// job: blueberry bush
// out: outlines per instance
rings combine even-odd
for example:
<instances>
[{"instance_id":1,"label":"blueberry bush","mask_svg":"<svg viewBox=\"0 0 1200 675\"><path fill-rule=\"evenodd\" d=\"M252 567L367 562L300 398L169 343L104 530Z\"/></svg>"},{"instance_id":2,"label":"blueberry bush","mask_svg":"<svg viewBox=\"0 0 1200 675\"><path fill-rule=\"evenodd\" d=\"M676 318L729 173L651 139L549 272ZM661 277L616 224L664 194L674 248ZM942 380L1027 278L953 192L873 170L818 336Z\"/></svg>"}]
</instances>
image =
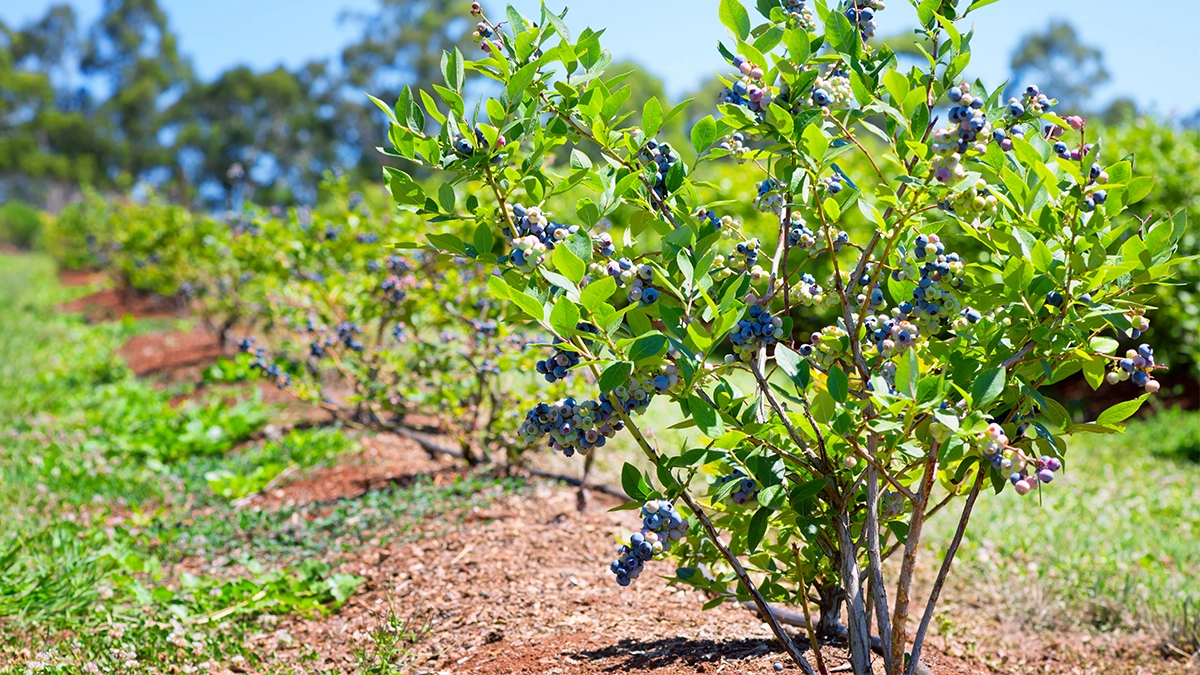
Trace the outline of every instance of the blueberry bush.
<instances>
[{"instance_id":1,"label":"blueberry bush","mask_svg":"<svg viewBox=\"0 0 1200 675\"><path fill-rule=\"evenodd\" d=\"M642 512L644 527L626 540L610 568L623 586L666 556L677 560L673 581L703 590L716 604L738 600L757 610L802 670L813 672L802 651L810 646L822 671L821 643L846 643L854 673L870 673L870 651L881 652L888 674L917 673L927 629L976 502L986 489L1004 499L1052 489L1056 474L1069 467L1068 446L1079 434L1116 434L1159 385L1154 375L1165 358L1142 340L1156 286L1171 282L1187 215L1128 213L1155 185L1152 176L1134 176L1130 160L1111 156L1084 118L1056 116L1054 94L1030 84L1018 97L1003 99L1005 84L968 81L974 9L997 1L914 0L920 24L913 37L925 63L907 68L889 48L870 40L887 13L879 0L758 0L756 18L737 0L721 0L727 88L689 132L691 162L656 134L689 103L666 109L656 98L646 101L637 127L619 112L629 92L604 72L611 60L595 30L572 33L564 17L544 8L533 21L510 7L500 16L472 4L480 53L470 61L457 49L442 56L442 83L403 91L394 105L376 101L389 119L387 152L409 169L386 168L385 179L397 206L426 220L425 240L398 244L481 270L468 279L506 310L498 325L553 334L540 349L538 372L569 395L549 392L525 414L517 435L567 455L594 455L620 433L632 438L656 470L646 474L627 464L622 485ZM1043 388L1080 371L1092 387L1119 387L1128 397L1090 422L1078 424ZM924 524L934 513L961 508L928 600L911 597ZM658 396L678 405L693 438L679 448L660 445L643 413ZM705 165L731 162L755 179L750 211L702 177ZM491 95L469 110L463 95L468 75L493 82ZM413 167L448 177L429 194ZM885 582L883 560L899 556L899 577ZM791 639L781 627L783 621L806 627L807 639ZM803 617L770 604L800 606Z\"/></svg>"},{"instance_id":2,"label":"blueberry bush","mask_svg":"<svg viewBox=\"0 0 1200 675\"><path fill-rule=\"evenodd\" d=\"M543 393L531 376L538 358L526 345L551 339L536 332L514 331L512 322L505 320L506 304L489 297L486 287L474 281L487 270L467 257L443 266L430 251L385 251L382 242L411 236L415 220L408 214L390 218L391 199L350 191L344 179L329 179L317 207L286 210L253 208L217 217L156 200L111 200L93 194L55 219L50 248L65 266L105 268L121 289L165 296L195 314L225 342L239 345L250 372L303 401L320 406L340 421L376 428L392 428L413 412L438 417L470 461L484 458L478 450L503 447L514 462L528 446L517 435L530 395Z\"/></svg>"}]
</instances>

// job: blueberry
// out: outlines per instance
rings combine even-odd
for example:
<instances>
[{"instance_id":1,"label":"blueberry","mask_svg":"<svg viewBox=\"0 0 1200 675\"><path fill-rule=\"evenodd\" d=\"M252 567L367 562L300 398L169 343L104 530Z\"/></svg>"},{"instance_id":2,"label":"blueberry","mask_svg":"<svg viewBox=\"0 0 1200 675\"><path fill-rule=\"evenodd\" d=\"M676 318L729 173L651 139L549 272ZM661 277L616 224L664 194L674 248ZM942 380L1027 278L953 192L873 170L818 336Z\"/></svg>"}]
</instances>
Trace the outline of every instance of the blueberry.
<instances>
[{"instance_id":1,"label":"blueberry","mask_svg":"<svg viewBox=\"0 0 1200 675\"><path fill-rule=\"evenodd\" d=\"M1138 346L1137 351L1139 355L1146 359L1149 359L1153 357L1153 349L1147 344L1142 344Z\"/></svg>"},{"instance_id":2,"label":"blueberry","mask_svg":"<svg viewBox=\"0 0 1200 675\"><path fill-rule=\"evenodd\" d=\"M1132 373L1135 369L1133 359L1126 358L1122 359L1118 362L1118 366L1124 371Z\"/></svg>"},{"instance_id":3,"label":"blueberry","mask_svg":"<svg viewBox=\"0 0 1200 675\"><path fill-rule=\"evenodd\" d=\"M1045 303L1050 306L1059 307L1063 304L1063 297L1061 293L1057 291L1050 291L1046 296Z\"/></svg>"}]
</instances>

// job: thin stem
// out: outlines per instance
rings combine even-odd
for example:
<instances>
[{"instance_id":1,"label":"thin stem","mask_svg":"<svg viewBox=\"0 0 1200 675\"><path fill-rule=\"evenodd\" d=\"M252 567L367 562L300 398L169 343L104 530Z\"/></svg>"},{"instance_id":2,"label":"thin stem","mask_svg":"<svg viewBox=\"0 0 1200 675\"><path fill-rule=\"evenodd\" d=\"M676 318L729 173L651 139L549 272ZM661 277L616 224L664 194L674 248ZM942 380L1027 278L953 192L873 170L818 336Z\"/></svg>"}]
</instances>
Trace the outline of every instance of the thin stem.
<instances>
[{"instance_id":1,"label":"thin stem","mask_svg":"<svg viewBox=\"0 0 1200 675\"><path fill-rule=\"evenodd\" d=\"M822 675L829 675L825 664L820 645L817 639L814 625L811 618L806 586L801 568L802 566L798 545L794 541L791 546L796 563L801 602L805 620L805 627L814 652L817 668Z\"/></svg>"},{"instance_id":2,"label":"thin stem","mask_svg":"<svg viewBox=\"0 0 1200 675\"><path fill-rule=\"evenodd\" d=\"M982 488L987 471L981 466L969 494L950 546L944 557L919 626L915 634L910 663L906 671L906 675L913 675L919 659L921 649L941 591L948 576L951 566L962 541L972 510Z\"/></svg>"},{"instance_id":3,"label":"thin stem","mask_svg":"<svg viewBox=\"0 0 1200 675\"><path fill-rule=\"evenodd\" d=\"M786 632L736 556L725 546L712 522L687 491L686 487L681 486L680 495L691 510L698 518L713 544L732 567L739 580L747 589L753 598L761 616L765 619L778 640L783 644L789 655L806 673L812 673L811 668L802 654L799 648Z\"/></svg>"},{"instance_id":4,"label":"thin stem","mask_svg":"<svg viewBox=\"0 0 1200 675\"><path fill-rule=\"evenodd\" d=\"M878 513L879 491L879 483L874 464L867 467L867 510L863 535L866 540L868 555L868 570L870 577L870 584L885 664L885 672L892 672L892 635L888 612L887 592L883 580ZM868 442L878 446L878 438L873 432Z\"/></svg>"},{"instance_id":5,"label":"thin stem","mask_svg":"<svg viewBox=\"0 0 1200 675\"><path fill-rule=\"evenodd\" d=\"M893 668L890 675L900 675L903 661L906 639L910 593L915 567L918 546L929 500L934 482L939 445L935 441L930 447L925 466L918 503L914 507L906 540L901 570L897 585L897 594L893 616L892 654Z\"/></svg>"}]
</instances>

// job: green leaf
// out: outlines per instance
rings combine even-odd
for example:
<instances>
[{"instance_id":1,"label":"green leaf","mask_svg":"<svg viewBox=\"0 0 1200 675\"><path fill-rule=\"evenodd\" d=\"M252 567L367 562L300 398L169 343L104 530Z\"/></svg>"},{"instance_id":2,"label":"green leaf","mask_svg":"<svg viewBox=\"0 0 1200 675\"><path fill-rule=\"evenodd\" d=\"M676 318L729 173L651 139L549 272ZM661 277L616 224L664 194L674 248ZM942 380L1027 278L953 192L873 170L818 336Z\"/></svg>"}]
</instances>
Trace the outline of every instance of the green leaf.
<instances>
[{"instance_id":1,"label":"green leaf","mask_svg":"<svg viewBox=\"0 0 1200 675\"><path fill-rule=\"evenodd\" d=\"M698 427L707 437L714 439L719 438L724 432L723 423L719 414L709 403L695 394L690 394L687 399L690 412Z\"/></svg>"},{"instance_id":2,"label":"green leaf","mask_svg":"<svg viewBox=\"0 0 1200 675\"><path fill-rule=\"evenodd\" d=\"M925 28L933 28L936 15L936 11L943 0L923 0L918 7L918 19Z\"/></svg>"},{"instance_id":3,"label":"green leaf","mask_svg":"<svg viewBox=\"0 0 1200 675\"><path fill-rule=\"evenodd\" d=\"M895 382L897 391L909 398L916 399L919 377L919 361L914 349L906 350L906 356L898 361Z\"/></svg>"},{"instance_id":4,"label":"green leaf","mask_svg":"<svg viewBox=\"0 0 1200 675\"><path fill-rule=\"evenodd\" d=\"M783 485L778 484L765 487L757 494L757 499L761 506L774 510L782 509L787 500L787 495Z\"/></svg>"},{"instance_id":5,"label":"green leaf","mask_svg":"<svg viewBox=\"0 0 1200 675\"><path fill-rule=\"evenodd\" d=\"M611 364L604 369L601 374L598 383L599 389L603 392L610 392L620 386L624 386L628 382L633 369L633 364L626 361L619 361Z\"/></svg>"},{"instance_id":6,"label":"green leaf","mask_svg":"<svg viewBox=\"0 0 1200 675\"><path fill-rule=\"evenodd\" d=\"M491 253L494 246L494 239L489 223L481 221L474 232L473 241L478 254Z\"/></svg>"},{"instance_id":7,"label":"green leaf","mask_svg":"<svg viewBox=\"0 0 1200 675\"><path fill-rule=\"evenodd\" d=\"M657 134L661 127L663 115L661 104L656 97L650 97L643 106L641 127L647 137L652 137Z\"/></svg>"},{"instance_id":8,"label":"green leaf","mask_svg":"<svg viewBox=\"0 0 1200 675\"><path fill-rule=\"evenodd\" d=\"M791 137L794 127L794 122L791 114L773 101L769 106L767 112L768 121L778 130L781 135L787 138Z\"/></svg>"},{"instance_id":9,"label":"green leaf","mask_svg":"<svg viewBox=\"0 0 1200 675\"><path fill-rule=\"evenodd\" d=\"M456 198L454 187L448 183L442 183L438 192L438 199L439 205L445 213L454 213Z\"/></svg>"},{"instance_id":10,"label":"green leaf","mask_svg":"<svg viewBox=\"0 0 1200 675\"><path fill-rule=\"evenodd\" d=\"M510 101L516 102L521 95L529 86L533 81L536 75L537 67L537 63L529 63L524 66L515 72L509 80L506 89ZM510 110L513 105L510 102Z\"/></svg>"},{"instance_id":11,"label":"green leaf","mask_svg":"<svg viewBox=\"0 0 1200 675\"><path fill-rule=\"evenodd\" d=\"M535 298L523 292L518 292L514 289L509 298L516 304L528 315L539 322L545 321L545 311L541 302Z\"/></svg>"},{"instance_id":12,"label":"green leaf","mask_svg":"<svg viewBox=\"0 0 1200 675\"><path fill-rule=\"evenodd\" d=\"M993 401L1003 393L1005 384L1006 372L1002 367L982 372L972 384L972 400L976 409L982 409Z\"/></svg>"},{"instance_id":13,"label":"green leaf","mask_svg":"<svg viewBox=\"0 0 1200 675\"><path fill-rule=\"evenodd\" d=\"M651 333L638 338L634 340L629 350L629 358L636 362L656 357L665 352L667 345L667 338L660 333Z\"/></svg>"},{"instance_id":14,"label":"green leaf","mask_svg":"<svg viewBox=\"0 0 1200 675\"><path fill-rule=\"evenodd\" d=\"M627 461L622 468L621 480L623 489L628 496L633 500L639 502L646 502L651 495L651 489L638 469Z\"/></svg>"},{"instance_id":15,"label":"green leaf","mask_svg":"<svg viewBox=\"0 0 1200 675\"><path fill-rule=\"evenodd\" d=\"M1096 420L1096 424L1103 425L1110 425L1119 423L1127 419L1136 413L1150 394L1144 394L1135 399L1117 404L1109 408L1100 414Z\"/></svg>"},{"instance_id":16,"label":"green leaf","mask_svg":"<svg viewBox=\"0 0 1200 675\"><path fill-rule=\"evenodd\" d=\"M719 8L719 17L722 24L726 27L740 40L746 40L750 33L751 24L749 14L743 5L737 0L721 0ZM759 64L765 67L766 64Z\"/></svg>"},{"instance_id":17,"label":"green leaf","mask_svg":"<svg viewBox=\"0 0 1200 675\"><path fill-rule=\"evenodd\" d=\"M561 18L550 11L545 12L547 21L552 25L564 42L568 43L572 43L572 36L570 30L566 24Z\"/></svg>"},{"instance_id":18,"label":"green leaf","mask_svg":"<svg viewBox=\"0 0 1200 675\"><path fill-rule=\"evenodd\" d=\"M439 250L446 251L462 255L466 255L466 248L462 241L456 235L445 233L436 233L427 235L427 239L432 246Z\"/></svg>"},{"instance_id":19,"label":"green leaf","mask_svg":"<svg viewBox=\"0 0 1200 675\"><path fill-rule=\"evenodd\" d=\"M552 256L555 267L565 276L576 284L580 283L586 272L586 264L578 257L567 246L555 246Z\"/></svg>"},{"instance_id":20,"label":"green leaf","mask_svg":"<svg viewBox=\"0 0 1200 675\"><path fill-rule=\"evenodd\" d=\"M580 313L578 307L566 297L561 297L555 304L551 312L549 320L552 329L562 338L568 339L574 334L580 318Z\"/></svg>"},{"instance_id":21,"label":"green leaf","mask_svg":"<svg viewBox=\"0 0 1200 675\"><path fill-rule=\"evenodd\" d=\"M691 131L690 138L694 150L699 154L709 147L715 140L717 136L716 123L710 114L700 119L693 127Z\"/></svg>"},{"instance_id":22,"label":"green leaf","mask_svg":"<svg viewBox=\"0 0 1200 675\"><path fill-rule=\"evenodd\" d=\"M793 503L814 497L824 490L829 481L827 478L818 478L806 482L793 490L791 496Z\"/></svg>"},{"instance_id":23,"label":"green leaf","mask_svg":"<svg viewBox=\"0 0 1200 675\"><path fill-rule=\"evenodd\" d=\"M849 388L848 377L838 365L835 364L829 367L827 382L828 389L831 396L838 402L845 402L848 395Z\"/></svg>"},{"instance_id":24,"label":"green leaf","mask_svg":"<svg viewBox=\"0 0 1200 675\"><path fill-rule=\"evenodd\" d=\"M441 69L444 80L448 88L456 92L461 92L464 79L464 63L463 56L456 46L452 52L443 51L441 62Z\"/></svg>"},{"instance_id":25,"label":"green leaf","mask_svg":"<svg viewBox=\"0 0 1200 675\"><path fill-rule=\"evenodd\" d=\"M826 23L826 39L834 50L851 57L855 57L859 54L860 42L858 31L841 11L832 11Z\"/></svg>"},{"instance_id":26,"label":"green leaf","mask_svg":"<svg viewBox=\"0 0 1200 675\"><path fill-rule=\"evenodd\" d=\"M587 155L577 148L572 148L570 154L570 165L573 170L577 170L590 169L592 166L592 161Z\"/></svg>"},{"instance_id":27,"label":"green leaf","mask_svg":"<svg viewBox=\"0 0 1200 675\"><path fill-rule=\"evenodd\" d=\"M1132 204L1138 202L1145 198L1152 190L1156 179L1152 176L1141 176L1130 181L1127 190L1126 204Z\"/></svg>"},{"instance_id":28,"label":"green leaf","mask_svg":"<svg viewBox=\"0 0 1200 675\"><path fill-rule=\"evenodd\" d=\"M768 528L771 509L764 507L760 507L752 517L747 530L747 551L751 553L755 551L761 542Z\"/></svg>"},{"instance_id":29,"label":"green leaf","mask_svg":"<svg viewBox=\"0 0 1200 675\"><path fill-rule=\"evenodd\" d=\"M606 301L616 289L616 280L609 276L605 276L600 279L592 282L582 289L580 303L591 312L596 312L601 303Z\"/></svg>"}]
</instances>

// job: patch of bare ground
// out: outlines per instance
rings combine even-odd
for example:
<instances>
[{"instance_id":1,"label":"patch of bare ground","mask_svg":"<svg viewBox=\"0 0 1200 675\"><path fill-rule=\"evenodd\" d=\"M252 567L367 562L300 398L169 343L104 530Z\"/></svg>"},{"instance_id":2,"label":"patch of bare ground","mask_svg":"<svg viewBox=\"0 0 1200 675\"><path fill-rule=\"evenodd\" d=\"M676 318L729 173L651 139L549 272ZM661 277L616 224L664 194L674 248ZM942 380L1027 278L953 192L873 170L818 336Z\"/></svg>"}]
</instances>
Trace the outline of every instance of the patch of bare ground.
<instances>
[{"instance_id":1,"label":"patch of bare ground","mask_svg":"<svg viewBox=\"0 0 1200 675\"><path fill-rule=\"evenodd\" d=\"M357 498L370 491L383 489L393 485L407 486L418 477L432 477L434 483L452 480L463 472L461 465L443 457L432 458L413 441L389 433L361 438L359 452L343 456L337 465L313 471L301 478L288 482L244 502L244 507L268 509Z\"/></svg>"},{"instance_id":2,"label":"patch of bare ground","mask_svg":"<svg viewBox=\"0 0 1200 675\"><path fill-rule=\"evenodd\" d=\"M388 613L431 622L430 635L413 646L407 672L431 674L458 673L586 674L624 672L664 675L688 673L772 673L775 662L796 673L763 624L749 612L732 604L701 612L704 596L669 584L655 573L670 576L674 571L669 561L657 562L629 589L618 588L607 569L620 531L638 526L635 512L606 512L617 500L597 493L588 512L577 513L574 489L538 483L528 492L501 498L487 506L419 525L431 534L415 542L364 548L351 553L338 569L367 579L351 601L335 614L320 618L284 617L252 640L259 652L272 654L272 665L299 664L306 655L305 667L315 670L354 673L356 647L370 648L370 633L384 624ZM934 629L922 658L937 675L993 674L1136 675L1182 675L1188 671L1183 662L1164 660L1148 636L1089 633L1085 631L1041 632L961 599L970 589L952 589L944 610L952 617L944 634ZM362 458L286 486L267 496L262 506L341 498L419 473L452 477L458 469L442 460L432 460L397 437L371 438ZM834 647L824 648L831 669L845 663L844 653Z\"/></svg>"},{"instance_id":3,"label":"patch of bare ground","mask_svg":"<svg viewBox=\"0 0 1200 675\"><path fill-rule=\"evenodd\" d=\"M70 287L89 286L107 281L108 277L104 272L92 270L80 270L60 269L58 273L58 283L63 286Z\"/></svg>"},{"instance_id":4,"label":"patch of bare ground","mask_svg":"<svg viewBox=\"0 0 1200 675\"><path fill-rule=\"evenodd\" d=\"M118 320L127 315L136 318L169 318L183 315L181 309L173 299L161 295L144 293L128 288L100 290L60 305L62 311L82 313L87 320L93 322Z\"/></svg>"},{"instance_id":5,"label":"patch of bare ground","mask_svg":"<svg viewBox=\"0 0 1200 675\"><path fill-rule=\"evenodd\" d=\"M197 328L189 332L175 331L154 332L137 335L129 339L118 352L138 377L159 376L173 380L198 379L200 372L222 356L231 356L235 351L230 347L221 345L219 340L212 332Z\"/></svg>"}]
</instances>

